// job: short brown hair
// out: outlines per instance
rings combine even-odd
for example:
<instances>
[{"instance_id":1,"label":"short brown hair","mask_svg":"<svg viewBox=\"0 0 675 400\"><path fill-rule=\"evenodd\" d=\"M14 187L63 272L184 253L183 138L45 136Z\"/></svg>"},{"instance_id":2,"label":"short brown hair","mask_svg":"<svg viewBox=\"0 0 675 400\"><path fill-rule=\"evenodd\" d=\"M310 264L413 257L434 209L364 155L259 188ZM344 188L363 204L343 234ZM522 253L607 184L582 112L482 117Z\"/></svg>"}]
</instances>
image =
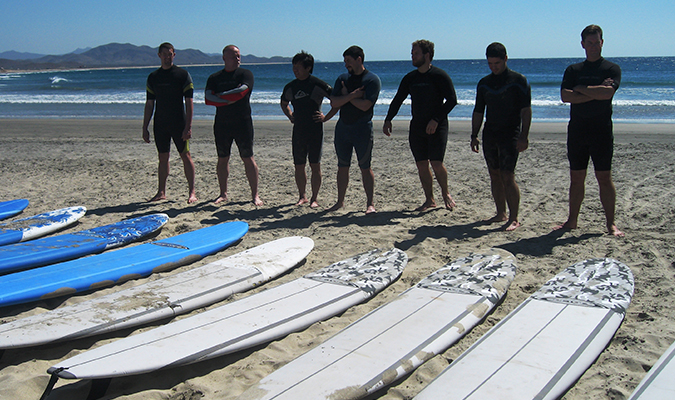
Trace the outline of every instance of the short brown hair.
<instances>
[{"instance_id":1,"label":"short brown hair","mask_svg":"<svg viewBox=\"0 0 675 400\"><path fill-rule=\"evenodd\" d=\"M411 43L414 48L415 46L419 47L423 54L429 54L430 56L430 61L432 61L434 56L434 43L428 40L423 39L415 41L415 42Z\"/></svg>"},{"instance_id":2,"label":"short brown hair","mask_svg":"<svg viewBox=\"0 0 675 400\"><path fill-rule=\"evenodd\" d=\"M171 50L175 52L174 46L170 43L169 42L165 42L161 44L158 49L158 53L161 53L162 50L165 49Z\"/></svg>"},{"instance_id":3,"label":"short brown hair","mask_svg":"<svg viewBox=\"0 0 675 400\"><path fill-rule=\"evenodd\" d=\"M600 26L592 24L588 26L582 31L581 36L583 42L586 38L586 37L590 35L599 34L602 41L603 37L603 32Z\"/></svg>"}]
</instances>

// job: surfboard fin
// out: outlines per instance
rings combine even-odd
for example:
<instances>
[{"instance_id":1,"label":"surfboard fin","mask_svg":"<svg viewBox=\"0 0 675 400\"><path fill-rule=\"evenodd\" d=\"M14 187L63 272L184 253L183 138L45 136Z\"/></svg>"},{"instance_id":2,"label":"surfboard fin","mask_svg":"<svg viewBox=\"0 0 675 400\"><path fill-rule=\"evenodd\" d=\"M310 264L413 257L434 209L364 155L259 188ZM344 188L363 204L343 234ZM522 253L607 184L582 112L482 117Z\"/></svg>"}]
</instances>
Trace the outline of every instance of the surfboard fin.
<instances>
[{"instance_id":1,"label":"surfboard fin","mask_svg":"<svg viewBox=\"0 0 675 400\"><path fill-rule=\"evenodd\" d=\"M51 370L51 375L50 380L45 390L40 398L40 400L45 400L49 395L53 389L59 378L58 373L60 373L65 368L59 368L52 371Z\"/></svg>"}]
</instances>

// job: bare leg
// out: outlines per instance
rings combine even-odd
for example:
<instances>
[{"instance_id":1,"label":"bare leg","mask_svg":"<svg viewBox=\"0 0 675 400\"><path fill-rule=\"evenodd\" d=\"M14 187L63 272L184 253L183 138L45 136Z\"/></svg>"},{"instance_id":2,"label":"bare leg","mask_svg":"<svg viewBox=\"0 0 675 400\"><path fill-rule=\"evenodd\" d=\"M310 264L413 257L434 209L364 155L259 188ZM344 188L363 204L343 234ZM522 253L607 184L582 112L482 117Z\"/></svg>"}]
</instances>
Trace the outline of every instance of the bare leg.
<instances>
[{"instance_id":1,"label":"bare leg","mask_svg":"<svg viewBox=\"0 0 675 400\"><path fill-rule=\"evenodd\" d=\"M334 211L339 209L343 207L347 189L349 181L349 167L338 167L337 177L337 181L338 197L337 202L327 211Z\"/></svg>"},{"instance_id":2,"label":"bare leg","mask_svg":"<svg viewBox=\"0 0 675 400\"><path fill-rule=\"evenodd\" d=\"M416 164L420 181L422 186L425 197L425 202L421 206L416 209L416 211L424 211L431 208L435 208L436 204L435 200L433 196L433 178L428 159L422 161L417 161Z\"/></svg>"},{"instance_id":3,"label":"bare leg","mask_svg":"<svg viewBox=\"0 0 675 400\"><path fill-rule=\"evenodd\" d=\"M319 206L318 201L318 194L321 186L322 180L322 175L321 170L320 163L310 163L311 173L311 180L312 196L310 200L310 208L316 208Z\"/></svg>"},{"instance_id":4,"label":"bare leg","mask_svg":"<svg viewBox=\"0 0 675 400\"><path fill-rule=\"evenodd\" d=\"M585 181L587 170L570 170L569 208L569 215L568 219L564 224L554 227L554 229L576 229L578 226L578 219L582 202L585 194Z\"/></svg>"},{"instance_id":5,"label":"bare leg","mask_svg":"<svg viewBox=\"0 0 675 400\"><path fill-rule=\"evenodd\" d=\"M242 158L245 168L246 175L250 185L252 198L253 203L257 206L263 206L263 201L259 197L258 190L259 176L259 172L258 167L255 161L253 156L248 158Z\"/></svg>"},{"instance_id":6,"label":"bare leg","mask_svg":"<svg viewBox=\"0 0 675 400\"><path fill-rule=\"evenodd\" d=\"M372 168L362 169L361 170L363 185L366 194L367 200L367 207L365 213L368 214L375 213L376 211L374 204L374 174Z\"/></svg>"},{"instance_id":7,"label":"bare leg","mask_svg":"<svg viewBox=\"0 0 675 400\"><path fill-rule=\"evenodd\" d=\"M618 237L622 237L626 235L616 227L614 219L615 217L616 190L611 175L611 171L596 171L595 173L599 186L599 191L601 202L602 203L606 218L608 233Z\"/></svg>"},{"instance_id":8,"label":"bare leg","mask_svg":"<svg viewBox=\"0 0 675 400\"><path fill-rule=\"evenodd\" d=\"M187 181L188 181L189 193L188 203L190 204L196 202L197 200L195 188L196 172L195 166L191 156L190 152L185 152L180 154L181 158L183 162L184 171Z\"/></svg>"},{"instance_id":9,"label":"bare leg","mask_svg":"<svg viewBox=\"0 0 675 400\"><path fill-rule=\"evenodd\" d=\"M169 163L170 153L159 153L158 156L159 161L158 164L158 190L155 196L148 201L152 202L166 199L166 185L169 174Z\"/></svg>"},{"instance_id":10,"label":"bare leg","mask_svg":"<svg viewBox=\"0 0 675 400\"><path fill-rule=\"evenodd\" d=\"M449 193L448 179L448 175L447 170L442 161L431 161L431 165L433 169L437 181L441 188L442 195L445 205L446 209L452 210L456 205L453 199Z\"/></svg>"},{"instance_id":11,"label":"bare leg","mask_svg":"<svg viewBox=\"0 0 675 400\"><path fill-rule=\"evenodd\" d=\"M505 192L505 197L509 210L509 217L505 227L505 231L512 231L516 229L521 225L518 219L520 196L519 186L517 184L515 180L515 173L508 171L501 171L501 176Z\"/></svg>"},{"instance_id":12,"label":"bare leg","mask_svg":"<svg viewBox=\"0 0 675 400\"><path fill-rule=\"evenodd\" d=\"M220 192L219 197L214 201L216 204L228 201L227 189L228 191L228 183L227 183L229 175L229 164L230 156L226 157L219 157L217 164L217 175L219 184Z\"/></svg>"},{"instance_id":13,"label":"bare leg","mask_svg":"<svg viewBox=\"0 0 675 400\"><path fill-rule=\"evenodd\" d=\"M295 179L296 185L298 189L299 195L299 199L296 205L301 205L309 202L306 196L306 188L307 178L305 168L305 164L300 165L295 165Z\"/></svg>"},{"instance_id":14,"label":"bare leg","mask_svg":"<svg viewBox=\"0 0 675 400\"><path fill-rule=\"evenodd\" d=\"M486 222L503 222L508 220L506 213L506 189L505 189L501 171L497 169L488 168L491 185L491 191L496 208L496 215Z\"/></svg>"}]
</instances>

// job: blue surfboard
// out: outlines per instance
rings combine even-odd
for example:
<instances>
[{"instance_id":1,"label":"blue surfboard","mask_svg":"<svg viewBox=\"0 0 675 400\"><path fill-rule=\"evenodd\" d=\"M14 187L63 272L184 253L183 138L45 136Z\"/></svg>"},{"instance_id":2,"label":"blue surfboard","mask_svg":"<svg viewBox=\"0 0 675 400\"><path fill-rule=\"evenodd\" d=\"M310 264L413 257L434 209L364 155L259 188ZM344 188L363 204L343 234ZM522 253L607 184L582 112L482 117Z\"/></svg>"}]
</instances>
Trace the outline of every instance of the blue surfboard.
<instances>
[{"instance_id":1,"label":"blue surfboard","mask_svg":"<svg viewBox=\"0 0 675 400\"><path fill-rule=\"evenodd\" d=\"M74 223L86 214L86 207L69 207L53 211L3 223L0 223L0 245L4 245L21 242L33 239L56 231Z\"/></svg>"},{"instance_id":2,"label":"blue surfboard","mask_svg":"<svg viewBox=\"0 0 675 400\"><path fill-rule=\"evenodd\" d=\"M153 214L130 219L91 229L33 240L26 242L0 246L0 274L22 270L78 258L85 255L99 253L111 248L121 246L146 236L160 229L170 218L165 214Z\"/></svg>"},{"instance_id":3,"label":"blue surfboard","mask_svg":"<svg viewBox=\"0 0 675 400\"><path fill-rule=\"evenodd\" d=\"M148 276L153 273L168 270L191 263L225 248L242 238L248 232L248 223L239 221L232 221L204 228L165 239L47 266L0 276L0 307L67 295L114 285L129 280Z\"/></svg>"},{"instance_id":4,"label":"blue surfboard","mask_svg":"<svg viewBox=\"0 0 675 400\"><path fill-rule=\"evenodd\" d=\"M10 217L19 213L25 209L28 205L29 201L25 199L19 199L13 200L0 202L0 220Z\"/></svg>"}]
</instances>

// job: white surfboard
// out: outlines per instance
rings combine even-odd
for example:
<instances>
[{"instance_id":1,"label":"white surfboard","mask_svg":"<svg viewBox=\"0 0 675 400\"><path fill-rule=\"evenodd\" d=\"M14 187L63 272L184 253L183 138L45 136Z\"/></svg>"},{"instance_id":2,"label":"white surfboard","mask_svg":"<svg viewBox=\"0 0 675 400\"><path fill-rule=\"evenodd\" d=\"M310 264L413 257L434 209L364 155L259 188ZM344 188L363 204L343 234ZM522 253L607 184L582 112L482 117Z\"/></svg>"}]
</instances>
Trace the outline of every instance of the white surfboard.
<instances>
[{"instance_id":1,"label":"white surfboard","mask_svg":"<svg viewBox=\"0 0 675 400\"><path fill-rule=\"evenodd\" d=\"M90 300L62 307L46 312L0 325L0 349L27 347L100 334L147 323L181 314L222 300L233 294L250 289L283 273L301 262L313 248L314 243L311 238L295 236L275 240L203 266Z\"/></svg>"},{"instance_id":2,"label":"white surfboard","mask_svg":"<svg viewBox=\"0 0 675 400\"><path fill-rule=\"evenodd\" d=\"M312 350L279 369L242 394L237 400L288 399L360 399L390 384L411 372L425 361L444 351L483 319L504 296L516 272L515 257L506 251L493 249L485 254L473 254L450 263L427 277L392 301L366 315Z\"/></svg>"},{"instance_id":3,"label":"white surfboard","mask_svg":"<svg viewBox=\"0 0 675 400\"><path fill-rule=\"evenodd\" d=\"M628 400L670 400L675 399L675 362L672 361L675 356L675 343L673 343L659 359L653 367L649 371L629 398Z\"/></svg>"},{"instance_id":4,"label":"white surfboard","mask_svg":"<svg viewBox=\"0 0 675 400\"><path fill-rule=\"evenodd\" d=\"M74 223L84 216L87 208L79 206L77 207L69 207L44 213L21 219L0 223L0 245L4 245L22 242L30 240L46 235L64 228Z\"/></svg>"},{"instance_id":5,"label":"white surfboard","mask_svg":"<svg viewBox=\"0 0 675 400\"><path fill-rule=\"evenodd\" d=\"M632 298L634 285L632 271L625 265L613 259L594 259L580 262L568 268L550 280L461 355L414 398L418 400L493 399L507 400L556 399L566 392L596 359L612 338L622 321Z\"/></svg>"},{"instance_id":6,"label":"white surfboard","mask_svg":"<svg viewBox=\"0 0 675 400\"><path fill-rule=\"evenodd\" d=\"M401 250L393 249L388 251L374 250L331 265L298 279L204 312L85 352L63 361L48 370L51 375L69 379L98 379L145 373L161 369L186 365L230 353L271 341L307 327L315 322L331 317L375 295L400 275L407 262L407 256Z\"/></svg>"}]
</instances>

